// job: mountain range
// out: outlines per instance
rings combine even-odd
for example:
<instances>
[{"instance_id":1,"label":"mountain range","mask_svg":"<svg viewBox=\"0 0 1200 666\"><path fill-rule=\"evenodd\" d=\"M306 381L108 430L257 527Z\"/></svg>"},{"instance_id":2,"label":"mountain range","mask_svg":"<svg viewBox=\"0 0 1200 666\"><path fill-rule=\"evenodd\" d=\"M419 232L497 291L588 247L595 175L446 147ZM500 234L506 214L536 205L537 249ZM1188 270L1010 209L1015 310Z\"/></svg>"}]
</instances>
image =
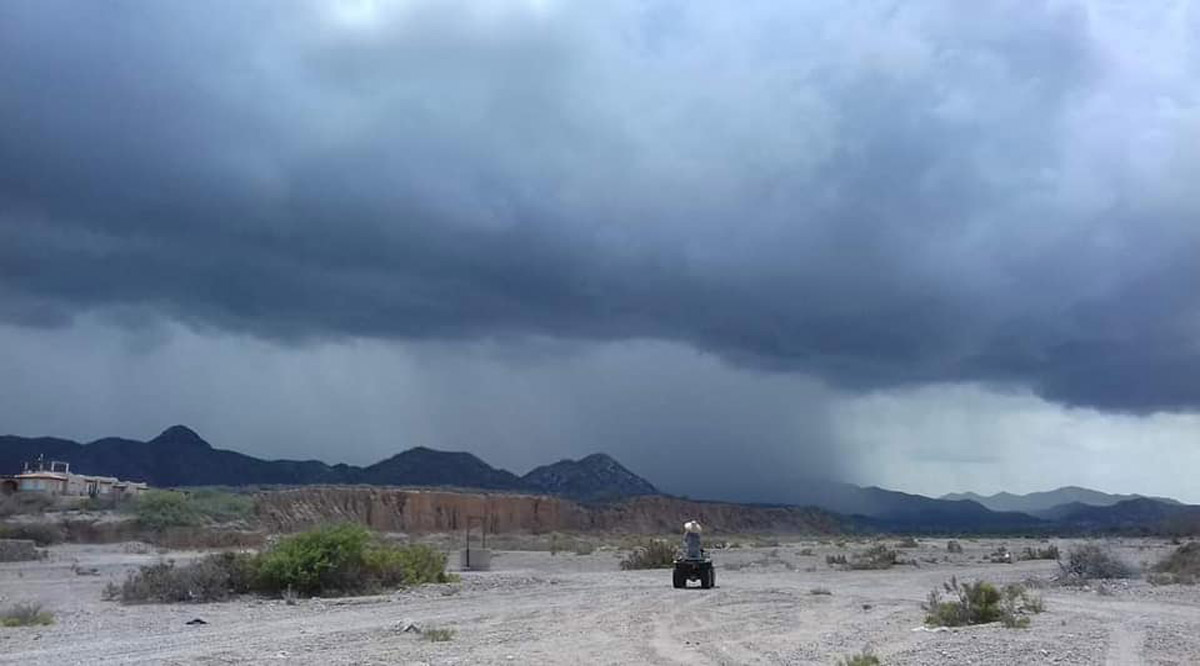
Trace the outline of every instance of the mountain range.
<instances>
[{"instance_id":1,"label":"mountain range","mask_svg":"<svg viewBox=\"0 0 1200 666\"><path fill-rule=\"evenodd\" d=\"M19 473L24 462L41 458L70 462L72 471L146 482L157 487L276 485L352 485L450 487L557 495L582 502L604 502L661 493L650 483L605 454L596 453L575 461L565 459L533 469L523 476L493 467L472 454L415 447L365 467L316 461L264 460L233 451L214 448L191 429L177 424L148 441L106 437L86 444L53 437L0 436L0 474ZM939 532L943 531L1014 532L1034 533L1066 529L1187 532L1200 526L1200 507L1183 505L1172 499L1108 494L1074 486L1025 496L1003 493L985 497L968 492L936 498L824 480L798 481L792 505L812 506L847 516L863 526L882 530Z\"/></svg>"},{"instance_id":2,"label":"mountain range","mask_svg":"<svg viewBox=\"0 0 1200 666\"><path fill-rule=\"evenodd\" d=\"M1076 486L1067 486L1050 491L1036 492L1020 495L1002 492L987 496L983 496L970 492L945 494L940 499L951 500L968 500L976 502L994 511L1017 511L1039 516L1045 512L1062 513L1064 506L1076 504L1098 507L1112 506L1129 500L1146 499L1169 504L1180 504L1175 499L1156 497L1146 497L1134 494L1123 495L1106 493Z\"/></svg>"},{"instance_id":3,"label":"mountain range","mask_svg":"<svg viewBox=\"0 0 1200 666\"><path fill-rule=\"evenodd\" d=\"M20 472L24 463L39 458L69 462L74 473L114 476L125 480L144 481L156 487L271 485L356 484L407 486L434 486L548 493L586 501L660 493L655 487L605 454L592 454L580 460L566 460L534 469L523 477L491 466L470 453L440 451L417 446L364 468L345 464L329 465L319 461L265 460L232 451L216 449L187 426L175 425L148 441L106 437L86 444L50 437L0 436L0 475Z\"/></svg>"}]
</instances>

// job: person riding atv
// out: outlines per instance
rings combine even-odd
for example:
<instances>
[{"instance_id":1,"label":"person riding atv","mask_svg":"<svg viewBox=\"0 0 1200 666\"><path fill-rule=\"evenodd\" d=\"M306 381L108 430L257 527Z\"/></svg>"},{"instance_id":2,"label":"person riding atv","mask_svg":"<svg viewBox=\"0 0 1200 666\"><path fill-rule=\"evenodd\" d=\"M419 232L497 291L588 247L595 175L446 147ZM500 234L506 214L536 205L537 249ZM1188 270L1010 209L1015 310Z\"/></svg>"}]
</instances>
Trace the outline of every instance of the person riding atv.
<instances>
[{"instance_id":1,"label":"person riding atv","mask_svg":"<svg viewBox=\"0 0 1200 666\"><path fill-rule=\"evenodd\" d=\"M715 572L712 561L701 546L701 536L702 528L698 521L692 520L684 524L684 533L683 552L681 557L677 557L674 562L673 583L675 588L685 588L688 581L700 581L700 588L707 589L715 586Z\"/></svg>"}]
</instances>

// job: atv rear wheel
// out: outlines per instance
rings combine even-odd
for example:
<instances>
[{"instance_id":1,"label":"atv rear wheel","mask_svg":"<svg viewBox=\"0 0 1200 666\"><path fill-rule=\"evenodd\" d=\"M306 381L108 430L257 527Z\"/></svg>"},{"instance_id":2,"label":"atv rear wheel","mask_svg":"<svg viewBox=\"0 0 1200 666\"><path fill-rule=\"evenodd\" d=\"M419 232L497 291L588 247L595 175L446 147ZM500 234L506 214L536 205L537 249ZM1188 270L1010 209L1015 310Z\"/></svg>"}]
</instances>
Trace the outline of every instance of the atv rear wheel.
<instances>
[{"instance_id":1,"label":"atv rear wheel","mask_svg":"<svg viewBox=\"0 0 1200 666\"><path fill-rule=\"evenodd\" d=\"M676 568L673 573L673 586L677 589L686 587L687 578L685 573Z\"/></svg>"}]
</instances>

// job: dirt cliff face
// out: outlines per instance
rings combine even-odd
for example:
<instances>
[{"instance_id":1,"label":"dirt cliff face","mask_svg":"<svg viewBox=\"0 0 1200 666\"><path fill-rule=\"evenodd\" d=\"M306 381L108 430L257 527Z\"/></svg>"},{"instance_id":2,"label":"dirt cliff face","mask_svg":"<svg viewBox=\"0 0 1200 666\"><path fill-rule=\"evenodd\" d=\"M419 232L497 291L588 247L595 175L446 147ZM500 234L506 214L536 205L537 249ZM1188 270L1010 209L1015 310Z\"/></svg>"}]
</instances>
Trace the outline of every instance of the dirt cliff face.
<instances>
[{"instance_id":1,"label":"dirt cliff face","mask_svg":"<svg viewBox=\"0 0 1200 666\"><path fill-rule=\"evenodd\" d=\"M793 507L764 507L691 501L658 496L641 497L614 504L584 505L557 497L535 495L390 488L318 486L260 493L256 497L256 511L261 522L272 531L289 532L324 523L345 521L358 522L380 531L419 533L458 531L486 522L488 533L537 533L553 531L597 531L647 534L676 532L686 520L697 519L714 532L834 533L841 527L838 517L818 509Z\"/></svg>"}]
</instances>

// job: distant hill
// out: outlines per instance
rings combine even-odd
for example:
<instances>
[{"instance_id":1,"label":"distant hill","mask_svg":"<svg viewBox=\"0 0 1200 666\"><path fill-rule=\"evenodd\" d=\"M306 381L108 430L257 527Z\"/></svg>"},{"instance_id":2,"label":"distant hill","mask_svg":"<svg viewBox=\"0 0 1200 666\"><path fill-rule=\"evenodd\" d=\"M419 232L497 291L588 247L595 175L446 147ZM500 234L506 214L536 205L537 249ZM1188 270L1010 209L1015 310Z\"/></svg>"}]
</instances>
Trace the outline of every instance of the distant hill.
<instances>
[{"instance_id":1,"label":"distant hill","mask_svg":"<svg viewBox=\"0 0 1200 666\"><path fill-rule=\"evenodd\" d=\"M415 447L362 469L352 476L355 482L377 485L453 486L467 488L510 490L525 489L520 478L508 471L492 467L472 454L464 452L443 452L424 447Z\"/></svg>"},{"instance_id":2,"label":"distant hill","mask_svg":"<svg viewBox=\"0 0 1200 666\"><path fill-rule=\"evenodd\" d=\"M616 498L660 494L654 486L644 479L631 472L607 454L593 454L579 460L565 460L533 469L520 479L525 487L549 494L561 495L581 500L604 500Z\"/></svg>"},{"instance_id":3,"label":"distant hill","mask_svg":"<svg viewBox=\"0 0 1200 666\"><path fill-rule=\"evenodd\" d=\"M912 531L930 531L963 530L998 531L1035 528L1044 525L1044 521L1022 513L993 511L975 501L938 499L875 487L861 487L853 484L809 479L798 483L788 496L788 503L815 506L842 514L868 518L867 523L882 529Z\"/></svg>"},{"instance_id":4,"label":"distant hill","mask_svg":"<svg viewBox=\"0 0 1200 666\"><path fill-rule=\"evenodd\" d=\"M1143 496L1134 494L1127 495L1111 494L1075 486L1068 486L1053 490L1019 495L1003 492L988 496L983 496L973 493L954 493L942 496L943 500L968 500L977 502L994 511L1018 511L1036 515L1059 506L1077 503L1092 506L1111 506L1124 501L1144 498ZM1166 498L1157 498L1151 497L1147 499L1170 504L1180 504L1177 500Z\"/></svg>"},{"instance_id":5,"label":"distant hill","mask_svg":"<svg viewBox=\"0 0 1200 666\"><path fill-rule=\"evenodd\" d=\"M1082 531L1127 533L1182 534L1196 534L1200 527L1200 506L1164 502L1153 498L1134 498L1108 506L1094 506L1083 504L1064 505L1056 511L1055 521L1058 525L1067 526Z\"/></svg>"}]
</instances>

